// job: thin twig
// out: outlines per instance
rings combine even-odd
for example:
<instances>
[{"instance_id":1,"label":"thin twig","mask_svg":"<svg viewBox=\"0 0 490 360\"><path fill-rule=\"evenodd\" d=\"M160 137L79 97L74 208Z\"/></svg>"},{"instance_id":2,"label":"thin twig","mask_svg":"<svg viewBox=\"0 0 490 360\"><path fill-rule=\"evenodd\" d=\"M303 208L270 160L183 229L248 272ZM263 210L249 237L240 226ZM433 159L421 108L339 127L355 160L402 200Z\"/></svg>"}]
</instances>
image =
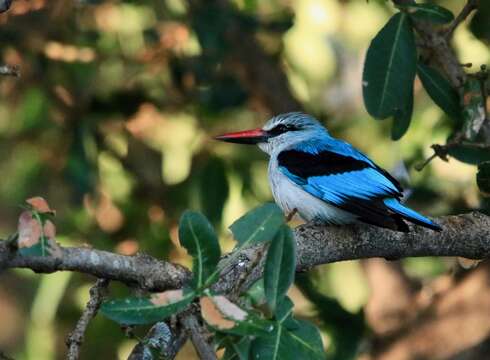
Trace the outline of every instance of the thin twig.
<instances>
[{"instance_id":1,"label":"thin twig","mask_svg":"<svg viewBox=\"0 0 490 360\"><path fill-rule=\"evenodd\" d=\"M95 317L104 298L106 290L110 281L106 279L98 279L95 284L90 290L90 298L86 306L86 307L76 325L74 330L70 333L66 341L66 344L68 348L67 359L70 360L75 360L79 359L80 353L80 349L84 339L84 335L90 321Z\"/></svg>"},{"instance_id":2,"label":"thin twig","mask_svg":"<svg viewBox=\"0 0 490 360\"><path fill-rule=\"evenodd\" d=\"M453 35L456 28L470 15L472 11L478 9L479 4L479 0L468 0L462 10L454 20L449 26L446 31L445 35L448 40L452 38Z\"/></svg>"},{"instance_id":3,"label":"thin twig","mask_svg":"<svg viewBox=\"0 0 490 360\"><path fill-rule=\"evenodd\" d=\"M20 77L20 70L19 66L15 65L11 65L3 64L5 65L0 65L0 75L12 76L16 77Z\"/></svg>"},{"instance_id":4,"label":"thin twig","mask_svg":"<svg viewBox=\"0 0 490 360\"><path fill-rule=\"evenodd\" d=\"M421 171L433 160L438 156L436 152L435 151L432 155L421 163L416 163L414 167L416 171Z\"/></svg>"},{"instance_id":5,"label":"thin twig","mask_svg":"<svg viewBox=\"0 0 490 360\"><path fill-rule=\"evenodd\" d=\"M192 314L185 314L182 319L182 323L184 327L189 333L192 342L201 360L216 360L217 357L215 352L207 341L204 334L203 327L199 323L196 316Z\"/></svg>"}]
</instances>

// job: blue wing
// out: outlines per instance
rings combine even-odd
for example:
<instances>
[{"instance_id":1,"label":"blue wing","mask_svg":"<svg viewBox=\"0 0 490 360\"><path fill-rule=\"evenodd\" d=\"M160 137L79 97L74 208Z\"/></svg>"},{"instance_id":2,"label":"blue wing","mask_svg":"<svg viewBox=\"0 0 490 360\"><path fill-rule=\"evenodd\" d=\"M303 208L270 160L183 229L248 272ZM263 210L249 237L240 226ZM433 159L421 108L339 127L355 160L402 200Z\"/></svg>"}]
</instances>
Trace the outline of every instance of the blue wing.
<instances>
[{"instance_id":1,"label":"blue wing","mask_svg":"<svg viewBox=\"0 0 490 360\"><path fill-rule=\"evenodd\" d=\"M361 221L380 226L406 231L408 228L401 217L431 227L434 223L397 202L403 195L401 186L394 178L364 155L349 144L332 138L319 139L298 143L294 148L282 151L278 156L279 169L290 179L304 190L316 197L321 199L339 208L355 214ZM420 218L412 218L414 214L418 214Z\"/></svg>"}]
</instances>

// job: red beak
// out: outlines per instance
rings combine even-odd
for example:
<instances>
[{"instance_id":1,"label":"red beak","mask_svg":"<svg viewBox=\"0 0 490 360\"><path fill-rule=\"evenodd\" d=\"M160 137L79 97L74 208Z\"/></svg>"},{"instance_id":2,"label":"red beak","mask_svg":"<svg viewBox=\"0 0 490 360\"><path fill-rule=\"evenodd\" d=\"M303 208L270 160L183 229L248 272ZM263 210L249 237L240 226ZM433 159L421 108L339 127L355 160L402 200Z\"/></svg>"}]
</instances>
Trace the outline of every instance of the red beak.
<instances>
[{"instance_id":1,"label":"red beak","mask_svg":"<svg viewBox=\"0 0 490 360\"><path fill-rule=\"evenodd\" d=\"M244 131L229 133L214 137L217 140L234 143L243 144L256 144L262 142L266 142L269 137L268 133L260 128L249 130Z\"/></svg>"}]
</instances>

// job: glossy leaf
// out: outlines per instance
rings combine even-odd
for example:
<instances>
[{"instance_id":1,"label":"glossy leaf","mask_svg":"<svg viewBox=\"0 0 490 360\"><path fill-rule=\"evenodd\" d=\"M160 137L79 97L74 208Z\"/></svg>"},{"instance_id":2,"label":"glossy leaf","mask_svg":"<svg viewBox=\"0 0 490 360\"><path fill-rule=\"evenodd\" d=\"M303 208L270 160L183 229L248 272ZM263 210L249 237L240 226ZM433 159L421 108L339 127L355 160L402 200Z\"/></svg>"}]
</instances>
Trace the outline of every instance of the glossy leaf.
<instances>
[{"instance_id":1,"label":"glossy leaf","mask_svg":"<svg viewBox=\"0 0 490 360\"><path fill-rule=\"evenodd\" d=\"M266 298L270 309L273 313L276 311L277 304L283 299L292 283L294 282L294 277L296 265L295 244L293 235L289 227L283 225L270 244L267 255L264 270L264 285Z\"/></svg>"},{"instance_id":2,"label":"glossy leaf","mask_svg":"<svg viewBox=\"0 0 490 360\"><path fill-rule=\"evenodd\" d=\"M218 240L213 228L207 219L203 215L196 212L186 211L182 216L179 225L179 237L181 245L185 247L188 252L193 258L193 277L192 284L195 289L202 287L203 285L212 281L211 277L217 275L216 268L221 254Z\"/></svg>"},{"instance_id":3,"label":"glossy leaf","mask_svg":"<svg viewBox=\"0 0 490 360\"><path fill-rule=\"evenodd\" d=\"M237 335L266 335L273 330L273 324L270 322L259 317L253 313L245 311L222 295L213 296L209 295L200 298L201 312L203 318L209 326L219 331Z\"/></svg>"},{"instance_id":4,"label":"glossy leaf","mask_svg":"<svg viewBox=\"0 0 490 360\"><path fill-rule=\"evenodd\" d=\"M154 294L148 297L131 297L107 301L103 303L100 309L101 313L107 317L121 324L132 325L151 324L165 319L172 315L174 315L185 309L193 300L195 296L194 292L185 293L181 290L170 290L160 293Z\"/></svg>"},{"instance_id":5,"label":"glossy leaf","mask_svg":"<svg viewBox=\"0 0 490 360\"><path fill-rule=\"evenodd\" d=\"M485 41L490 41L490 26L488 25L490 22L490 1L480 1L476 13L471 20L469 27L470 31L479 39Z\"/></svg>"},{"instance_id":6,"label":"glossy leaf","mask_svg":"<svg viewBox=\"0 0 490 360\"><path fill-rule=\"evenodd\" d=\"M294 329L298 327L297 321L293 316L293 309L294 305L289 297L285 296L278 304L276 309L275 318L278 322L282 323L285 328L289 329Z\"/></svg>"},{"instance_id":7,"label":"glossy leaf","mask_svg":"<svg viewBox=\"0 0 490 360\"><path fill-rule=\"evenodd\" d=\"M240 338L240 340L231 343L227 345L224 356L223 356L222 360L250 360L250 355L251 345L252 341L250 337L244 337L246 336Z\"/></svg>"},{"instance_id":8,"label":"glossy leaf","mask_svg":"<svg viewBox=\"0 0 490 360\"><path fill-rule=\"evenodd\" d=\"M392 140L399 140L408 130L411 120L413 112L413 89L408 97L407 102L403 107L395 112L393 119L393 123L391 131L391 136Z\"/></svg>"},{"instance_id":9,"label":"glossy leaf","mask_svg":"<svg viewBox=\"0 0 490 360\"><path fill-rule=\"evenodd\" d=\"M427 21L438 24L446 24L454 20L454 14L449 10L436 4L425 3L421 4L413 4L408 6L409 15L419 20Z\"/></svg>"},{"instance_id":10,"label":"glossy leaf","mask_svg":"<svg viewBox=\"0 0 490 360\"><path fill-rule=\"evenodd\" d=\"M266 302L265 292L264 287L264 280L262 276L261 278L254 283L247 291L245 295L250 301L254 306L260 306L265 304Z\"/></svg>"},{"instance_id":11,"label":"glossy leaf","mask_svg":"<svg viewBox=\"0 0 490 360\"><path fill-rule=\"evenodd\" d=\"M462 114L459 95L446 78L441 75L437 70L426 65L419 63L417 66L417 73L426 91L431 98L448 116L457 121L461 121L462 117Z\"/></svg>"},{"instance_id":12,"label":"glossy leaf","mask_svg":"<svg viewBox=\"0 0 490 360\"><path fill-rule=\"evenodd\" d=\"M273 203L268 203L252 210L236 221L229 227L238 243L241 247L250 246L257 243L272 240L279 229L284 222L284 215L277 205Z\"/></svg>"},{"instance_id":13,"label":"glossy leaf","mask_svg":"<svg viewBox=\"0 0 490 360\"><path fill-rule=\"evenodd\" d=\"M322 360L326 359L320 334L317 328L311 324L305 321L298 320L298 325L296 329L290 330L278 323L275 327L273 333L267 336L262 336L253 341L252 346L252 359L281 360L296 360L301 359Z\"/></svg>"},{"instance_id":14,"label":"glossy leaf","mask_svg":"<svg viewBox=\"0 0 490 360\"><path fill-rule=\"evenodd\" d=\"M478 166L477 179L477 183L479 188L481 192L488 196L490 196L490 161L485 162L481 163Z\"/></svg>"},{"instance_id":15,"label":"glossy leaf","mask_svg":"<svg viewBox=\"0 0 490 360\"><path fill-rule=\"evenodd\" d=\"M366 55L363 74L363 95L365 107L371 116L382 119L395 115L396 111L408 103L412 91L416 70L416 49L413 31L406 13L396 13L372 40Z\"/></svg>"},{"instance_id":16,"label":"glossy leaf","mask_svg":"<svg viewBox=\"0 0 490 360\"><path fill-rule=\"evenodd\" d=\"M490 161L490 151L487 149L483 149L466 145L459 145L452 147L448 150L448 154L458 160L465 163L476 165L482 162L486 161Z\"/></svg>"}]
</instances>

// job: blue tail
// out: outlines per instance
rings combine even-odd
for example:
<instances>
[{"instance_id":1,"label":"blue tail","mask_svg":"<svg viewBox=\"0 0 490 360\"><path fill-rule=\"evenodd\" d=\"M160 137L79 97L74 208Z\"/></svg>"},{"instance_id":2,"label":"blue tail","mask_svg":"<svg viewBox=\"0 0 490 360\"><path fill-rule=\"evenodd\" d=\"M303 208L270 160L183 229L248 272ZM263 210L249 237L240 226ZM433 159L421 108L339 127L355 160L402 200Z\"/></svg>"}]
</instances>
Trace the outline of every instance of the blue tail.
<instances>
[{"instance_id":1,"label":"blue tail","mask_svg":"<svg viewBox=\"0 0 490 360\"><path fill-rule=\"evenodd\" d=\"M384 203L389 209L403 217L404 219L414 223L431 229L437 231L442 231L442 228L437 224L425 217L413 210L401 204L398 199L392 198L383 200Z\"/></svg>"}]
</instances>

